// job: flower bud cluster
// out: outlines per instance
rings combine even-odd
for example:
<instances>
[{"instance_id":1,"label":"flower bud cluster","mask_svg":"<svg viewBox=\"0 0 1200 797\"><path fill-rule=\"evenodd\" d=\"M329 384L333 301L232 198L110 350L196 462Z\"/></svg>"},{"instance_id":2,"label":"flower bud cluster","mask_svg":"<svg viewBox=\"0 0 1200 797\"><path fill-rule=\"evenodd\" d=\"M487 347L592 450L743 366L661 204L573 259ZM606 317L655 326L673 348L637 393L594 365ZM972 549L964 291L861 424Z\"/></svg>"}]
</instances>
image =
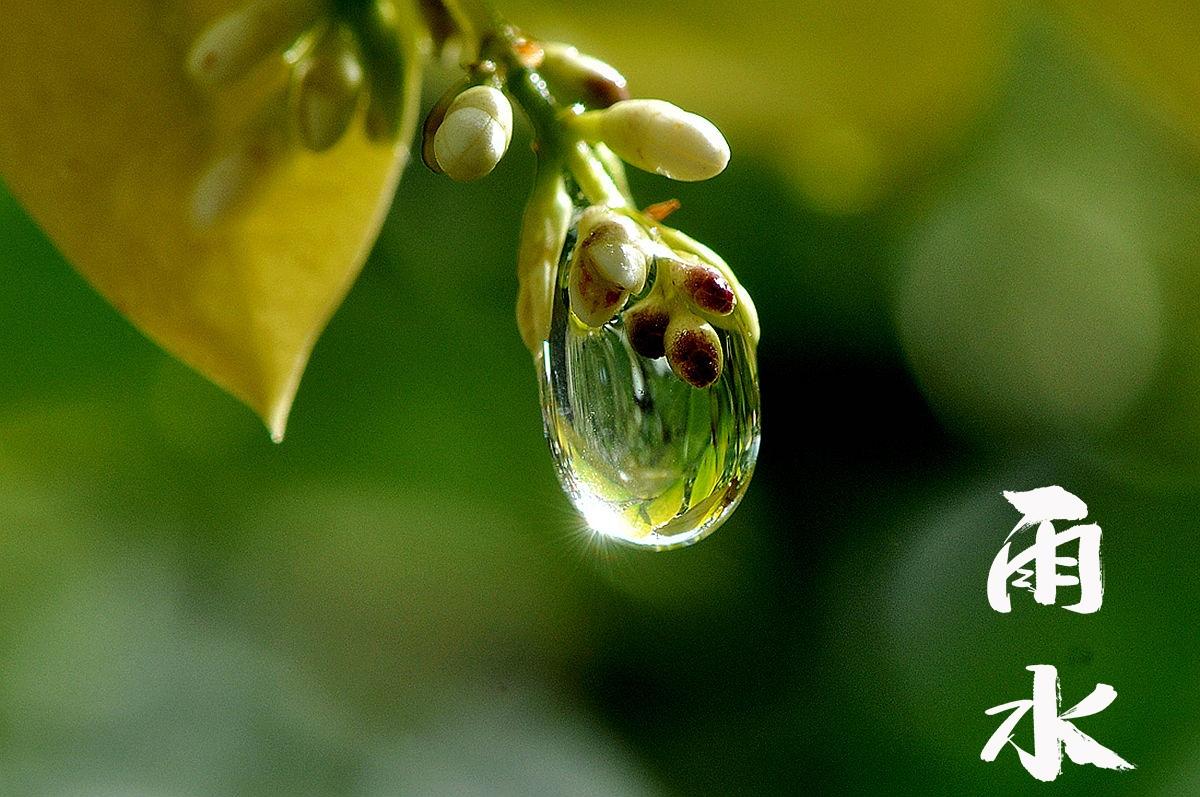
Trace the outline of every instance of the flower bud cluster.
<instances>
[{"instance_id":1,"label":"flower bud cluster","mask_svg":"<svg viewBox=\"0 0 1200 797\"><path fill-rule=\"evenodd\" d=\"M696 388L707 388L719 380L725 363L720 327L757 337L757 323L752 305L721 259L701 254L702 247L668 245L669 241L687 238L659 223L676 205L666 203L643 215L614 210L601 204L589 207L580 216L578 242L568 265L568 296L573 316L586 327L597 328L619 318L634 352L649 359L665 358L677 377ZM707 180L723 171L730 157L727 141L710 121L663 101L620 97L566 118L571 128L591 149L592 156L579 159L585 169L590 162L602 164L602 170L589 169L584 175L595 189L626 194L621 166L610 161L610 155L639 168L681 181ZM593 65L593 72L603 74L603 67Z\"/></svg>"},{"instance_id":2,"label":"flower bud cluster","mask_svg":"<svg viewBox=\"0 0 1200 797\"><path fill-rule=\"evenodd\" d=\"M581 213L578 225L578 241L568 264L567 285L572 315L587 328L599 328L619 317L635 353L650 359L665 357L678 378L698 388L708 387L719 379L723 365L722 345L715 326L728 326L739 301L733 286L721 270L692 254L669 248L633 217L602 206L591 206ZM653 269L653 283L645 289ZM632 297L640 297L627 307Z\"/></svg>"},{"instance_id":3,"label":"flower bud cluster","mask_svg":"<svg viewBox=\"0 0 1200 797\"><path fill-rule=\"evenodd\" d=\"M715 327L726 325L737 304L733 288L719 270L686 254L663 247L663 253L654 259L657 272L654 288L647 297L627 310L623 316L632 348L642 356L650 358L665 356L672 369L680 379L696 387L706 387L716 382L722 371L723 358L722 345Z\"/></svg>"},{"instance_id":4,"label":"flower bud cluster","mask_svg":"<svg viewBox=\"0 0 1200 797\"><path fill-rule=\"evenodd\" d=\"M626 332L631 349L644 358L665 358L678 378L700 389L718 382L725 362L720 328L757 340L757 321L750 298L717 254L660 223L677 204L663 203L640 213L633 211L624 164L681 181L702 181L722 173L730 159L729 143L710 121L659 99L631 99L625 78L611 66L568 45L533 41L506 26L480 38L461 82L443 95L424 121L422 155L428 167L457 181L476 181L492 172L512 145L515 100L532 124L539 177L523 221L519 259L518 323L527 347L536 352L550 330L556 289L565 285L571 316L586 329L613 325ZM295 144L317 153L337 146L358 117L368 139L392 141L398 133L405 79L402 62L417 52L401 48L403 25L421 25L394 0L245 0L244 4L212 23L197 37L186 62L193 77L201 86L222 87L249 75L272 60L290 70L286 90L271 97L227 150L217 155L198 180L191 212L197 225L210 225L229 212ZM575 210L585 201L589 205L577 214L575 243L561 281L558 269ZM425 3L422 14L453 26L454 14L439 16Z\"/></svg>"}]
</instances>

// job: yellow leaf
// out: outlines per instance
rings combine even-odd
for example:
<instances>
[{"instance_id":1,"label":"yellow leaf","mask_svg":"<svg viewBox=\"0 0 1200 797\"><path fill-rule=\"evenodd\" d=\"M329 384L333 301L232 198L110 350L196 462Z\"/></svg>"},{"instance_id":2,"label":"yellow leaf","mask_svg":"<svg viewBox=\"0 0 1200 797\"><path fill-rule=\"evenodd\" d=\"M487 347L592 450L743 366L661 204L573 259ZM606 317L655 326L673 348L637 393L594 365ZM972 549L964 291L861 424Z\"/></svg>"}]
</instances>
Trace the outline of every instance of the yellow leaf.
<instances>
[{"instance_id":1,"label":"yellow leaf","mask_svg":"<svg viewBox=\"0 0 1200 797\"><path fill-rule=\"evenodd\" d=\"M406 68L405 116L398 144L369 144L359 123L333 150L319 155L289 151L244 204L212 226L197 225L192 214L193 193L201 176L246 125L271 89L283 80L282 63L265 66L231 91L207 92L196 87L185 72L185 56L196 33L234 4L215 0L114 0L11 3L4 11L5 40L0 49L0 171L11 190L66 257L100 293L152 339L252 407L280 440L298 383L314 343L359 272L388 207L406 156L419 102L419 68L415 30Z\"/></svg>"},{"instance_id":2,"label":"yellow leaf","mask_svg":"<svg viewBox=\"0 0 1200 797\"><path fill-rule=\"evenodd\" d=\"M501 6L513 19L528 23L533 35L566 39L624 71L635 96L665 98L712 119L729 137L735 160L752 151L768 158L798 185L812 203L830 211L848 212L866 208L955 141L991 98L1010 54L1017 20L1011 0L738 0L697 0L687 3L611 3L582 5L566 0L506 0Z\"/></svg>"}]
</instances>

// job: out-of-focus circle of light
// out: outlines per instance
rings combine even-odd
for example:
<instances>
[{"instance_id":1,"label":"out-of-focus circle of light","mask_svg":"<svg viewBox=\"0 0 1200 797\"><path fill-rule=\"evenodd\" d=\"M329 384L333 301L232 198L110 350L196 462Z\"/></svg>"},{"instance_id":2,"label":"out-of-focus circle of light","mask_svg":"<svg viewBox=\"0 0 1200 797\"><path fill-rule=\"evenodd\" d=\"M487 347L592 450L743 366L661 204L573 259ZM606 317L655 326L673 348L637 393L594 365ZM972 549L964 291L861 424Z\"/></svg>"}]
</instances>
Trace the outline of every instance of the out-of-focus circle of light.
<instances>
[{"instance_id":1,"label":"out-of-focus circle of light","mask_svg":"<svg viewBox=\"0 0 1200 797\"><path fill-rule=\"evenodd\" d=\"M1117 421L1152 378L1162 349L1162 299L1158 279L1141 240L1119 220L1102 215L1072 191L1022 184L985 186L940 207L919 231L896 295L895 312L902 345L921 384L937 408L968 428L990 434L1022 427L1031 431L1093 431Z\"/></svg>"}]
</instances>

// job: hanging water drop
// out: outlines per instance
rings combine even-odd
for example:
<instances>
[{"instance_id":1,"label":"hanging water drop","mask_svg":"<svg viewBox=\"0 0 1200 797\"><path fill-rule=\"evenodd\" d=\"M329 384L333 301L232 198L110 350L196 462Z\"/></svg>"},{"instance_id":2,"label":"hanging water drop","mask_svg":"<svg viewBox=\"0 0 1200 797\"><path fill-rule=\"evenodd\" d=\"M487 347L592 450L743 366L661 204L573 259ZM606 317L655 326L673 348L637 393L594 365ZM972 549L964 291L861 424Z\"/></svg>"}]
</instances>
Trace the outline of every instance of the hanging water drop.
<instances>
[{"instance_id":1,"label":"hanging water drop","mask_svg":"<svg viewBox=\"0 0 1200 797\"><path fill-rule=\"evenodd\" d=\"M695 387L679 378L664 357L648 358L636 352L629 339L629 325L623 312L598 328L588 327L571 313L569 289L570 252L564 252L557 280L549 334L536 355L545 430L563 488L589 527L598 535L638 546L663 549L692 544L716 530L733 512L746 490L757 458L760 430L759 390L753 341L739 331L716 329L723 353L720 375L709 387ZM655 273L643 292L629 304L652 292Z\"/></svg>"}]
</instances>

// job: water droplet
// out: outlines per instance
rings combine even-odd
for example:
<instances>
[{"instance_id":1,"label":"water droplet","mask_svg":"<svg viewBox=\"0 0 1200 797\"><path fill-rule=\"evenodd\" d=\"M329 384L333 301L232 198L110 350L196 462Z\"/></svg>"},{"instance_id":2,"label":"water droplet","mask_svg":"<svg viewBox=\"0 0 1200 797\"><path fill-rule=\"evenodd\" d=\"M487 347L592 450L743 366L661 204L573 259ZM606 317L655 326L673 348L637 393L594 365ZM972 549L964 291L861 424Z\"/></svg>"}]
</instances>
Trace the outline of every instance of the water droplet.
<instances>
[{"instance_id":1,"label":"water droplet","mask_svg":"<svg viewBox=\"0 0 1200 797\"><path fill-rule=\"evenodd\" d=\"M714 531L732 514L747 488L757 456L760 430L759 395L754 345L739 334L718 330L725 354L724 369L716 384L699 390L678 379L664 358L650 359L638 355L631 347L620 316L599 329L589 329L570 315L565 280L560 279L549 334L537 358L545 430L562 486L589 527L597 534L639 546L662 549L692 544Z\"/></svg>"}]
</instances>

